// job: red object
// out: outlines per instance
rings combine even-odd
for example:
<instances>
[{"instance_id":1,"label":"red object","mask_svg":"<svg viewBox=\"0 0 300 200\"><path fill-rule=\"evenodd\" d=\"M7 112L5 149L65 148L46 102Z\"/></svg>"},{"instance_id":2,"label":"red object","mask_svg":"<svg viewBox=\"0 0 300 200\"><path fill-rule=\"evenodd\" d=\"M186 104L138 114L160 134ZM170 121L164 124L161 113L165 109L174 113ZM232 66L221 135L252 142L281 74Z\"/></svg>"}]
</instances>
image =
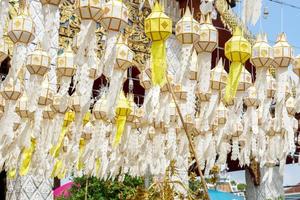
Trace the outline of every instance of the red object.
<instances>
[{"instance_id":1,"label":"red object","mask_svg":"<svg viewBox=\"0 0 300 200\"><path fill-rule=\"evenodd\" d=\"M61 197L68 197L70 196L70 192L69 191L72 187L74 183L72 182L68 182L70 183L67 183L59 187L54 190L53 189L53 193L54 199Z\"/></svg>"}]
</instances>

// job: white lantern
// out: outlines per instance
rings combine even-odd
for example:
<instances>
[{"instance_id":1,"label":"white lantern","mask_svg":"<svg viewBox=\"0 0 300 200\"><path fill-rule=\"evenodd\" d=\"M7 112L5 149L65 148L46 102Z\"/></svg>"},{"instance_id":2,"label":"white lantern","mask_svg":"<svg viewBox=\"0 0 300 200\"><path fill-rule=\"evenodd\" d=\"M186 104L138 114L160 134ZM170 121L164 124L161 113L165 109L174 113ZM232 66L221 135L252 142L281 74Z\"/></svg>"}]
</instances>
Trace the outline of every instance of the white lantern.
<instances>
[{"instance_id":1,"label":"white lantern","mask_svg":"<svg viewBox=\"0 0 300 200\"><path fill-rule=\"evenodd\" d=\"M128 10L124 3L122 1L116 0L111 0L109 1L103 5L103 15L100 21L103 26L108 30L119 32L119 31L124 29L127 26L128 22Z\"/></svg>"},{"instance_id":2,"label":"white lantern","mask_svg":"<svg viewBox=\"0 0 300 200\"><path fill-rule=\"evenodd\" d=\"M214 90L223 90L221 89L225 88L227 80L227 74L222 64L222 61L220 60L215 68L211 70L211 76L210 80L211 84L211 89Z\"/></svg>"},{"instance_id":3,"label":"white lantern","mask_svg":"<svg viewBox=\"0 0 300 200\"><path fill-rule=\"evenodd\" d=\"M34 37L35 29L35 25L32 19L28 14L27 9L25 9L21 11L21 14L15 17L11 20L9 21L7 35L8 33L9 38L15 43L19 43L28 44L34 40L35 36Z\"/></svg>"},{"instance_id":4,"label":"white lantern","mask_svg":"<svg viewBox=\"0 0 300 200\"><path fill-rule=\"evenodd\" d=\"M146 90L149 90L151 87L151 75L150 76L150 78L147 72L148 71L150 70L150 75L151 73L151 69L149 68L148 68L144 70L140 73L139 78L141 86Z\"/></svg>"},{"instance_id":5,"label":"white lantern","mask_svg":"<svg viewBox=\"0 0 300 200\"><path fill-rule=\"evenodd\" d=\"M228 111L227 109L221 101L218 107L217 112L218 124L221 125L225 125L227 117L227 113Z\"/></svg>"},{"instance_id":6,"label":"white lantern","mask_svg":"<svg viewBox=\"0 0 300 200\"><path fill-rule=\"evenodd\" d=\"M106 95L102 95L102 97L98 100L94 106L93 111L94 117L98 120L105 120L109 119L107 117L107 107L106 109L107 100L105 96Z\"/></svg>"},{"instance_id":7,"label":"white lantern","mask_svg":"<svg viewBox=\"0 0 300 200\"><path fill-rule=\"evenodd\" d=\"M293 50L289 43L287 41L285 33L281 33L278 37L276 43L273 48L274 59L273 66L276 67L288 67L290 64L292 60L293 54Z\"/></svg>"},{"instance_id":8,"label":"white lantern","mask_svg":"<svg viewBox=\"0 0 300 200\"><path fill-rule=\"evenodd\" d=\"M102 15L101 2L101 0L76 0L75 5L75 9L74 11L76 15L80 17L81 20L92 20L99 21Z\"/></svg>"},{"instance_id":9,"label":"white lantern","mask_svg":"<svg viewBox=\"0 0 300 200\"><path fill-rule=\"evenodd\" d=\"M8 100L12 100L15 101L21 97L22 93L21 87L19 81L14 82L12 78L9 77L9 79L0 92L4 99Z\"/></svg>"},{"instance_id":10,"label":"white lantern","mask_svg":"<svg viewBox=\"0 0 300 200\"><path fill-rule=\"evenodd\" d=\"M69 110L68 101L65 101L64 97L59 95L55 95L53 101L52 105L51 106L52 110L56 112L56 113L60 113L63 114L67 112Z\"/></svg>"},{"instance_id":11,"label":"white lantern","mask_svg":"<svg viewBox=\"0 0 300 200\"><path fill-rule=\"evenodd\" d=\"M81 101L80 96L75 93L74 93L72 97L71 98L71 106L72 110L76 112L80 112L81 110L81 103L80 103Z\"/></svg>"},{"instance_id":12,"label":"white lantern","mask_svg":"<svg viewBox=\"0 0 300 200\"><path fill-rule=\"evenodd\" d=\"M62 53L64 54L58 55L57 60L57 72L59 76L62 76L71 77L74 75L75 75L76 70L76 66L74 63L74 55L70 47L69 47Z\"/></svg>"},{"instance_id":13,"label":"white lantern","mask_svg":"<svg viewBox=\"0 0 300 200\"><path fill-rule=\"evenodd\" d=\"M24 93L22 97L21 97L17 103L15 110L18 115L22 118L32 118L33 116L33 112L30 112L29 109L29 104L27 95Z\"/></svg>"},{"instance_id":14,"label":"white lantern","mask_svg":"<svg viewBox=\"0 0 300 200\"><path fill-rule=\"evenodd\" d=\"M50 57L46 51L42 49L40 44L38 44L35 50L27 56L26 67L30 74L34 74L38 75L43 76L50 70Z\"/></svg>"},{"instance_id":15,"label":"white lantern","mask_svg":"<svg viewBox=\"0 0 300 200\"><path fill-rule=\"evenodd\" d=\"M43 118L46 119L53 119L55 115L55 112L51 109L51 105L48 105L48 107L47 105L43 111Z\"/></svg>"},{"instance_id":16,"label":"white lantern","mask_svg":"<svg viewBox=\"0 0 300 200\"><path fill-rule=\"evenodd\" d=\"M200 25L193 17L190 11L189 7L187 7L186 11L183 17L177 23L175 28L176 38L183 44L192 44L198 41L200 36Z\"/></svg>"},{"instance_id":17,"label":"white lantern","mask_svg":"<svg viewBox=\"0 0 300 200\"><path fill-rule=\"evenodd\" d=\"M8 54L8 49L9 49L8 45L3 38L0 38L0 64L7 58Z\"/></svg>"},{"instance_id":18,"label":"white lantern","mask_svg":"<svg viewBox=\"0 0 300 200\"><path fill-rule=\"evenodd\" d=\"M290 116L294 116L296 113L295 105L295 101L294 97L290 96L287 100L286 103L286 107L287 111Z\"/></svg>"},{"instance_id":19,"label":"white lantern","mask_svg":"<svg viewBox=\"0 0 300 200\"><path fill-rule=\"evenodd\" d=\"M53 103L53 98L54 98L53 96L54 94L52 90L49 86L48 83L46 86L42 88L41 93L38 100L38 104L44 106L46 106Z\"/></svg>"},{"instance_id":20,"label":"white lantern","mask_svg":"<svg viewBox=\"0 0 300 200\"><path fill-rule=\"evenodd\" d=\"M252 84L252 79L251 74L244 68L246 67L242 67L242 71L240 77L240 79L237 91L246 91Z\"/></svg>"},{"instance_id":21,"label":"white lantern","mask_svg":"<svg viewBox=\"0 0 300 200\"><path fill-rule=\"evenodd\" d=\"M275 94L276 90L276 81L273 77L268 71L267 74L267 78L266 76L267 86L267 98L273 98Z\"/></svg>"},{"instance_id":22,"label":"white lantern","mask_svg":"<svg viewBox=\"0 0 300 200\"><path fill-rule=\"evenodd\" d=\"M262 35L259 34L256 42L252 48L252 53L251 62L256 68L267 67L271 66L271 65L273 61L273 50L271 46L268 43L266 34Z\"/></svg>"},{"instance_id":23,"label":"white lantern","mask_svg":"<svg viewBox=\"0 0 300 200\"><path fill-rule=\"evenodd\" d=\"M122 70L127 70L132 64L134 56L134 52L128 47L127 40L124 36L120 35L118 41L116 45L116 63L115 67L116 67Z\"/></svg>"},{"instance_id":24,"label":"white lantern","mask_svg":"<svg viewBox=\"0 0 300 200\"><path fill-rule=\"evenodd\" d=\"M257 98L257 92L255 87L253 86L252 86L248 88L246 96L244 98L244 102L247 107L257 107L259 104L259 100Z\"/></svg>"}]
</instances>

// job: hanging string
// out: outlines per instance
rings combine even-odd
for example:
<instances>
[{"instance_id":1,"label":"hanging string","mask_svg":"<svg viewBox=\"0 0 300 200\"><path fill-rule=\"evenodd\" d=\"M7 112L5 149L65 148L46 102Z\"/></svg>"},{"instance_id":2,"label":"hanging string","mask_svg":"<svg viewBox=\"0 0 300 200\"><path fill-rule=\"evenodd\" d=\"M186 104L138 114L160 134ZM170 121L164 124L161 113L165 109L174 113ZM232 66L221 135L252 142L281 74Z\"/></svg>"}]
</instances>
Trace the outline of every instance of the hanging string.
<instances>
[{"instance_id":1,"label":"hanging string","mask_svg":"<svg viewBox=\"0 0 300 200\"><path fill-rule=\"evenodd\" d=\"M281 5L281 32L283 32L283 5Z\"/></svg>"}]
</instances>

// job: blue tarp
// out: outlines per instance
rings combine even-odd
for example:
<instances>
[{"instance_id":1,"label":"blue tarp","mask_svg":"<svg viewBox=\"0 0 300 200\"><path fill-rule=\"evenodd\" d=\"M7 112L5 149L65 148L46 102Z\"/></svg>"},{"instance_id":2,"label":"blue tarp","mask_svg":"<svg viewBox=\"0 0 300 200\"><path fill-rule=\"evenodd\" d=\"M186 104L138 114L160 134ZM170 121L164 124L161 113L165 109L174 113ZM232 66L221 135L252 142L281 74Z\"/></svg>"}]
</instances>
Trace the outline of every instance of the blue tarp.
<instances>
[{"instance_id":1,"label":"blue tarp","mask_svg":"<svg viewBox=\"0 0 300 200\"><path fill-rule=\"evenodd\" d=\"M218 190L209 190L210 199L213 200L244 200L244 198L239 196L234 195L230 193L217 191Z\"/></svg>"}]
</instances>

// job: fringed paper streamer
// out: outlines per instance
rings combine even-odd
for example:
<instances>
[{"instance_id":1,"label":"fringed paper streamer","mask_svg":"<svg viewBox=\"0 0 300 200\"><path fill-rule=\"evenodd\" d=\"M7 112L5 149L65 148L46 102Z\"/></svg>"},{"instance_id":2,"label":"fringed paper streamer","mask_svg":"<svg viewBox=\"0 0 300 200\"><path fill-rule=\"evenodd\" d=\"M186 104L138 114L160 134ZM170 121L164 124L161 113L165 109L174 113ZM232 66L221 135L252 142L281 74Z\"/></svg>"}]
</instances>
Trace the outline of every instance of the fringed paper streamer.
<instances>
[{"instance_id":1,"label":"fringed paper streamer","mask_svg":"<svg viewBox=\"0 0 300 200\"><path fill-rule=\"evenodd\" d=\"M239 82L240 77L242 70L243 66L244 67L242 63L238 62L232 62L230 66L230 70L228 78L228 82L226 88L226 90L224 98L225 101L229 101L235 97Z\"/></svg>"},{"instance_id":2,"label":"fringed paper streamer","mask_svg":"<svg viewBox=\"0 0 300 200\"><path fill-rule=\"evenodd\" d=\"M43 77L38 75L32 74L30 77L30 84L26 91L28 95L29 99L28 98L29 106L29 112L32 112L36 110L37 108L38 99L40 95L42 89L42 85Z\"/></svg>"},{"instance_id":3,"label":"fringed paper streamer","mask_svg":"<svg viewBox=\"0 0 300 200\"><path fill-rule=\"evenodd\" d=\"M166 72L167 68L166 55L166 46L164 41L154 41L152 42L151 51L151 61L152 77L152 81L153 85L157 85L162 86L166 83Z\"/></svg>"},{"instance_id":4,"label":"fringed paper streamer","mask_svg":"<svg viewBox=\"0 0 300 200\"><path fill-rule=\"evenodd\" d=\"M17 77L19 73L19 72L24 64L25 64L27 55L27 48L24 44L20 43L16 43L13 50L14 53L13 54L12 60L11 62L13 67L9 70L9 74L8 76L12 77L15 81Z\"/></svg>"},{"instance_id":5,"label":"fringed paper streamer","mask_svg":"<svg viewBox=\"0 0 300 200\"><path fill-rule=\"evenodd\" d=\"M116 59L116 46L119 33L119 32L112 31L108 31L108 33L106 37L106 45L104 57L102 59L102 63L104 64L103 69L103 73L107 78L111 78L112 76L113 67L115 63Z\"/></svg>"},{"instance_id":6,"label":"fringed paper streamer","mask_svg":"<svg viewBox=\"0 0 300 200\"><path fill-rule=\"evenodd\" d=\"M153 86L145 96L144 102L142 108L143 106L143 108L147 114L146 117L149 122L152 122L155 116L155 110L159 107L160 91L160 87L156 86Z\"/></svg>"},{"instance_id":7,"label":"fringed paper streamer","mask_svg":"<svg viewBox=\"0 0 300 200\"><path fill-rule=\"evenodd\" d=\"M20 176L25 176L29 172L32 156L34 152L36 147L36 143L35 139L32 139L31 142L31 144L29 148L25 148L22 152L22 159L19 171Z\"/></svg>"},{"instance_id":8,"label":"fringed paper streamer","mask_svg":"<svg viewBox=\"0 0 300 200\"><path fill-rule=\"evenodd\" d=\"M209 52L202 52L198 54L198 79L197 79L199 82L199 91L203 93L208 92L210 89L210 78L211 66L211 62L212 54Z\"/></svg>"},{"instance_id":9,"label":"fringed paper streamer","mask_svg":"<svg viewBox=\"0 0 300 200\"><path fill-rule=\"evenodd\" d=\"M2 38L4 33L4 28L6 24L6 22L8 18L9 5L9 1L7 0L2 0L0 3L0 28L1 26L0 31L0 38Z\"/></svg>"},{"instance_id":10,"label":"fringed paper streamer","mask_svg":"<svg viewBox=\"0 0 300 200\"><path fill-rule=\"evenodd\" d=\"M193 46L189 44L182 44L181 55L181 67L176 71L175 78L175 83L179 84L183 84L188 79L189 69L191 59L193 51Z\"/></svg>"}]
</instances>

